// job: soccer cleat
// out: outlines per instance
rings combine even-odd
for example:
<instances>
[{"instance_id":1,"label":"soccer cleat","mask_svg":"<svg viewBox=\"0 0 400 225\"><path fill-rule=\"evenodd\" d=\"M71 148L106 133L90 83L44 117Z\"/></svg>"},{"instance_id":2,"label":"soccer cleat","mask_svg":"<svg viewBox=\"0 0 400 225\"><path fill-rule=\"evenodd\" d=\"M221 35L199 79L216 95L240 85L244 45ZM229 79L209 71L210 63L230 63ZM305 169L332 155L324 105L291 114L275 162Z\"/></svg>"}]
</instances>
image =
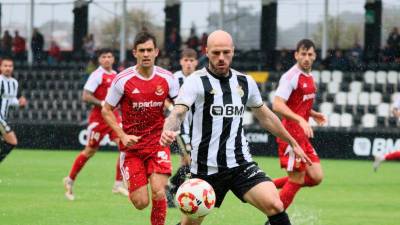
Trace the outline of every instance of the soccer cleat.
<instances>
[{"instance_id":1,"label":"soccer cleat","mask_svg":"<svg viewBox=\"0 0 400 225\"><path fill-rule=\"evenodd\" d=\"M75 197L72 191L73 185L73 183L74 181L68 177L65 177L63 180L64 185L66 192L65 191L65 196L67 199L72 201L75 200Z\"/></svg>"},{"instance_id":2,"label":"soccer cleat","mask_svg":"<svg viewBox=\"0 0 400 225\"><path fill-rule=\"evenodd\" d=\"M125 186L123 182L116 181L112 189L112 193L117 194L121 194L125 196L129 196L129 192Z\"/></svg>"},{"instance_id":3,"label":"soccer cleat","mask_svg":"<svg viewBox=\"0 0 400 225\"><path fill-rule=\"evenodd\" d=\"M383 161L385 160L384 156L375 156L374 162L373 165L374 172L377 172L378 168Z\"/></svg>"}]
</instances>

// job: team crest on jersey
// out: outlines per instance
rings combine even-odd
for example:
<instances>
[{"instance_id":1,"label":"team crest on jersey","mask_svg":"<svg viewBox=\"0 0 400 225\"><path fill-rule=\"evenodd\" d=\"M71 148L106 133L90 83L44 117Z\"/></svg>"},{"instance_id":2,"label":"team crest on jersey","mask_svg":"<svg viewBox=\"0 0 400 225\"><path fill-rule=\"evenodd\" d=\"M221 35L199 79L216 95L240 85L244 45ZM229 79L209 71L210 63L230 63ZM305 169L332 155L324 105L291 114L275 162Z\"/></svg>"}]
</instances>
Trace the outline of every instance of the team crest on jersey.
<instances>
[{"instance_id":1,"label":"team crest on jersey","mask_svg":"<svg viewBox=\"0 0 400 225\"><path fill-rule=\"evenodd\" d=\"M111 82L111 79L107 79L106 82L109 83Z\"/></svg>"},{"instance_id":2,"label":"team crest on jersey","mask_svg":"<svg viewBox=\"0 0 400 225\"><path fill-rule=\"evenodd\" d=\"M240 97L243 97L244 96L244 92L242 88L242 86L238 85L237 87L237 91Z\"/></svg>"},{"instance_id":3,"label":"team crest on jersey","mask_svg":"<svg viewBox=\"0 0 400 225\"><path fill-rule=\"evenodd\" d=\"M155 93L156 95L160 96L164 94L164 91L161 85L157 85Z\"/></svg>"}]
</instances>

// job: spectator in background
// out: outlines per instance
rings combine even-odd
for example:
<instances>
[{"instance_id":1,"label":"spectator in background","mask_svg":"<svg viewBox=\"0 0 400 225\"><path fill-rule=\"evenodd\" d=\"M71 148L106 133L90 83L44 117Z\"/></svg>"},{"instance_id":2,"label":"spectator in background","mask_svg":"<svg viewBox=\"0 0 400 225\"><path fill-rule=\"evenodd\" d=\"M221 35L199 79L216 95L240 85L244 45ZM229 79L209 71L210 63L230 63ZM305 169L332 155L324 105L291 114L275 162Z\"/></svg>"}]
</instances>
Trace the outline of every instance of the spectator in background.
<instances>
[{"instance_id":1,"label":"spectator in background","mask_svg":"<svg viewBox=\"0 0 400 225\"><path fill-rule=\"evenodd\" d=\"M8 30L5 30L2 40L1 44L2 56L6 56L10 57L12 54L13 39Z\"/></svg>"},{"instance_id":2,"label":"spectator in background","mask_svg":"<svg viewBox=\"0 0 400 225\"><path fill-rule=\"evenodd\" d=\"M200 40L200 53L201 55L205 55L206 54L206 50L208 35L205 31L202 35L201 39Z\"/></svg>"},{"instance_id":3,"label":"spectator in background","mask_svg":"<svg viewBox=\"0 0 400 225\"><path fill-rule=\"evenodd\" d=\"M174 27L168 37L165 44L165 48L167 55L173 59L176 59L177 54L181 46L181 38L175 27Z\"/></svg>"},{"instance_id":4,"label":"spectator in background","mask_svg":"<svg viewBox=\"0 0 400 225\"><path fill-rule=\"evenodd\" d=\"M291 67L293 63L293 59L289 53L287 49L282 49L279 53L278 57L276 58L275 69L277 71L285 71L291 68Z\"/></svg>"},{"instance_id":5,"label":"spectator in background","mask_svg":"<svg viewBox=\"0 0 400 225\"><path fill-rule=\"evenodd\" d=\"M93 59L95 56L95 45L94 38L93 34L90 34L84 38L83 43L83 49L85 53L86 58L91 59Z\"/></svg>"},{"instance_id":6,"label":"spectator in background","mask_svg":"<svg viewBox=\"0 0 400 225\"><path fill-rule=\"evenodd\" d=\"M33 58L35 62L39 62L43 59L42 58L44 43L44 38L37 28L34 28L32 36L31 47L33 54Z\"/></svg>"},{"instance_id":7,"label":"spectator in background","mask_svg":"<svg viewBox=\"0 0 400 225\"><path fill-rule=\"evenodd\" d=\"M388 39L387 40L387 44L390 49L394 51L396 56L399 56L400 54L400 35L397 27L394 27L389 35Z\"/></svg>"},{"instance_id":8,"label":"spectator in background","mask_svg":"<svg viewBox=\"0 0 400 225\"><path fill-rule=\"evenodd\" d=\"M26 42L24 38L20 36L18 31L16 29L15 34L15 36L13 40L13 51L15 59L19 61L23 61L25 58L26 46Z\"/></svg>"},{"instance_id":9,"label":"spectator in background","mask_svg":"<svg viewBox=\"0 0 400 225\"><path fill-rule=\"evenodd\" d=\"M349 54L349 65L352 69L356 69L358 70L362 68L363 61L362 63L363 57L363 50L361 46L358 42L355 42L352 48L350 49Z\"/></svg>"},{"instance_id":10,"label":"spectator in background","mask_svg":"<svg viewBox=\"0 0 400 225\"><path fill-rule=\"evenodd\" d=\"M48 54L48 64L50 65L54 65L60 61L61 57L61 53L60 48L57 43L53 40L51 42Z\"/></svg>"},{"instance_id":11,"label":"spectator in background","mask_svg":"<svg viewBox=\"0 0 400 225\"><path fill-rule=\"evenodd\" d=\"M341 50L340 49L336 49L334 54L329 61L329 68L332 70L348 70L349 66L349 62L348 62L347 58L345 58Z\"/></svg>"},{"instance_id":12,"label":"spectator in background","mask_svg":"<svg viewBox=\"0 0 400 225\"><path fill-rule=\"evenodd\" d=\"M191 49L194 49L197 53L199 49L199 39L196 34L196 30L193 26L190 30L190 35L186 43L187 47Z\"/></svg>"}]
</instances>

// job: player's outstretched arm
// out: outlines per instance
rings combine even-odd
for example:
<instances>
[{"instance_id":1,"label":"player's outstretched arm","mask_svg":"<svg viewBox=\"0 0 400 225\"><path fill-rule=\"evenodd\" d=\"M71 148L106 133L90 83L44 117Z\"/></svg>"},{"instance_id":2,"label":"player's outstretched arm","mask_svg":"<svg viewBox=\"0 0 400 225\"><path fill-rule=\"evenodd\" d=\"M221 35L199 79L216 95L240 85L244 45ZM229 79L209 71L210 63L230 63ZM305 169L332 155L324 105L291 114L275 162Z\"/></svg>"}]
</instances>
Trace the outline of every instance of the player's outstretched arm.
<instances>
[{"instance_id":1,"label":"player's outstretched arm","mask_svg":"<svg viewBox=\"0 0 400 225\"><path fill-rule=\"evenodd\" d=\"M102 106L103 103L104 105L104 101L102 101L96 98L93 94L93 93L87 90L83 90L82 95L82 100L87 103L92 104L99 106Z\"/></svg>"},{"instance_id":2,"label":"player's outstretched arm","mask_svg":"<svg viewBox=\"0 0 400 225\"><path fill-rule=\"evenodd\" d=\"M275 96L273 103L273 110L278 114L290 120L296 121L303 129L306 135L306 136L311 138L314 137L313 131L311 127L308 122L304 118L299 115L295 113L287 106L286 102L287 101L282 98L278 96Z\"/></svg>"},{"instance_id":3,"label":"player's outstretched arm","mask_svg":"<svg viewBox=\"0 0 400 225\"><path fill-rule=\"evenodd\" d=\"M176 104L170 114L165 121L163 131L161 136L160 143L161 145L166 146L170 145L175 139L176 136L179 132L180 127L182 123L185 118L186 113L188 110L187 106L181 105L177 105Z\"/></svg>"},{"instance_id":4,"label":"player's outstretched arm","mask_svg":"<svg viewBox=\"0 0 400 225\"><path fill-rule=\"evenodd\" d=\"M296 141L288 132L283 126L281 122L277 116L267 107L264 104L263 106L256 108L252 108L254 115L258 120L261 126L265 129L271 132L273 135L278 137L282 139L288 143L292 148L295 154L305 162L306 162L310 165L312 164L311 160L309 159L301 148Z\"/></svg>"}]
</instances>

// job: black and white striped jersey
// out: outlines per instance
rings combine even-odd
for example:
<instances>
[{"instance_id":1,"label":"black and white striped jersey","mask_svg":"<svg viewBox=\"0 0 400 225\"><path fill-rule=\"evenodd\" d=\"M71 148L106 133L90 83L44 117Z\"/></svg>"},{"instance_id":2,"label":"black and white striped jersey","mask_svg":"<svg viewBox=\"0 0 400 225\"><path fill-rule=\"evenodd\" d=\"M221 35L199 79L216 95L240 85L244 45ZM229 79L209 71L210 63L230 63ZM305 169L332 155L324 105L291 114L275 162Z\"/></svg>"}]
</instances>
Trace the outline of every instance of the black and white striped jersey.
<instances>
[{"instance_id":1,"label":"black and white striped jersey","mask_svg":"<svg viewBox=\"0 0 400 225\"><path fill-rule=\"evenodd\" d=\"M4 75L0 75L0 97L1 95L0 102L0 119L5 120L7 119L10 106L18 106L19 102L17 98L18 92L18 81L12 77L7 77Z\"/></svg>"},{"instance_id":2,"label":"black and white striped jersey","mask_svg":"<svg viewBox=\"0 0 400 225\"><path fill-rule=\"evenodd\" d=\"M206 68L195 72L186 79L175 102L177 104L184 105L190 108L194 106L192 125L191 129L192 137L191 143L193 148L191 154L192 159L191 168L191 173L202 175L208 175L223 171L224 169L236 167L253 161L252 159L242 126L245 107L261 107L263 103L261 96L256 83L251 77L231 69L228 77L218 77Z\"/></svg>"},{"instance_id":3,"label":"black and white striped jersey","mask_svg":"<svg viewBox=\"0 0 400 225\"><path fill-rule=\"evenodd\" d=\"M190 127L191 127L192 116L193 116L192 112L194 107L192 105L191 109L187 113L185 119L182 123L180 132L183 139L186 144L190 144L191 140L191 135L190 131L191 131ZM174 73L174 77L178 80L180 88L183 84L187 77L184 75L182 71L178 71Z\"/></svg>"}]
</instances>

